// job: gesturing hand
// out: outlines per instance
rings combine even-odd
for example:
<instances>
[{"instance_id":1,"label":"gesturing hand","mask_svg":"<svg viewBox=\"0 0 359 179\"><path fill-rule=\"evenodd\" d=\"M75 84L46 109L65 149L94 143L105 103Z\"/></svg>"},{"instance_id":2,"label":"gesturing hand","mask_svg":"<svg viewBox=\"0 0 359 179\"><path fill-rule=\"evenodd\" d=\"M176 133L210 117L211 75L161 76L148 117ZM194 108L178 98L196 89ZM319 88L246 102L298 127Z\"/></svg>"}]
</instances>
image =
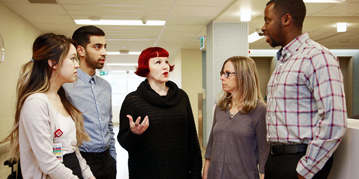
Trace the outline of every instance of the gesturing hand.
<instances>
[{"instance_id":1,"label":"gesturing hand","mask_svg":"<svg viewBox=\"0 0 359 179\"><path fill-rule=\"evenodd\" d=\"M149 121L148 116L145 117L141 124L139 124L141 119L141 117L138 117L134 123L133 120L133 119L131 115L127 115L127 116L129 119L130 128L133 133L140 135L149 127Z\"/></svg>"},{"instance_id":2,"label":"gesturing hand","mask_svg":"<svg viewBox=\"0 0 359 179\"><path fill-rule=\"evenodd\" d=\"M298 178L299 179L306 179L298 173L297 172Z\"/></svg>"}]
</instances>

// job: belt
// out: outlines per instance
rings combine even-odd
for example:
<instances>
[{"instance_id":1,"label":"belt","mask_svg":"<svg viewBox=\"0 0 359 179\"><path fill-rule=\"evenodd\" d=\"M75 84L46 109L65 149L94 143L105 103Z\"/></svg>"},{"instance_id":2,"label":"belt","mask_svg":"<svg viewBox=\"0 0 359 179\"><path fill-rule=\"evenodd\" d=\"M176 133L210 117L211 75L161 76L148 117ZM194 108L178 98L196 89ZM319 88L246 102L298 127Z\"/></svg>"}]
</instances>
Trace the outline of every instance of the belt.
<instances>
[{"instance_id":1,"label":"belt","mask_svg":"<svg viewBox=\"0 0 359 179\"><path fill-rule=\"evenodd\" d=\"M96 153L90 152L86 152L80 151L80 152L82 156L82 157L87 158L104 158L102 157L107 156L108 153L109 155L109 148L103 152Z\"/></svg>"},{"instance_id":2,"label":"belt","mask_svg":"<svg viewBox=\"0 0 359 179\"><path fill-rule=\"evenodd\" d=\"M305 153L308 145L306 144L281 144L273 143L275 144L271 144L271 154L292 154L301 153Z\"/></svg>"}]
</instances>

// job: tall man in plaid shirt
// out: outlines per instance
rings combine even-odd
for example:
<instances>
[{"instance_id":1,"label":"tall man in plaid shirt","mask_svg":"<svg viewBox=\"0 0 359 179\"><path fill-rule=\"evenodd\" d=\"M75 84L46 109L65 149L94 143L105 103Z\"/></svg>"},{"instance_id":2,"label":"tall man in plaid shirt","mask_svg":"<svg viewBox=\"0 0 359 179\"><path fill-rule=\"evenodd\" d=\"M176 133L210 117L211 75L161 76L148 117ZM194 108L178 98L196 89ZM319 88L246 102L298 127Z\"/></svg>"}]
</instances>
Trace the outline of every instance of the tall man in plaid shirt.
<instances>
[{"instance_id":1,"label":"tall man in plaid shirt","mask_svg":"<svg viewBox=\"0 0 359 179\"><path fill-rule=\"evenodd\" d=\"M264 14L265 23L262 29L268 43L273 47L279 46L283 47L277 52L277 66L272 75L267 86L267 139L271 144L271 152L266 163L265 178L272 179L320 178L327 178L333 162L332 154L338 146L344 134L347 123L347 115L342 73L339 67L339 60L327 48L311 40L307 33L302 33L302 27L306 12L306 7L302 0L272 0L267 3Z\"/></svg>"}]
</instances>

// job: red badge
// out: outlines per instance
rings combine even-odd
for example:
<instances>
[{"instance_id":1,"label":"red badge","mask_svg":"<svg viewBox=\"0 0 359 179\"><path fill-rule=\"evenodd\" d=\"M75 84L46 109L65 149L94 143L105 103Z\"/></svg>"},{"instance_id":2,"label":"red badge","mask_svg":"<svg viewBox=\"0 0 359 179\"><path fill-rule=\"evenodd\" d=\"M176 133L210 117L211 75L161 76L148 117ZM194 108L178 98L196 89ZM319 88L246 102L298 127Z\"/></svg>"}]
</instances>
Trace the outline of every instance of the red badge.
<instances>
[{"instance_id":1,"label":"red badge","mask_svg":"<svg viewBox=\"0 0 359 179\"><path fill-rule=\"evenodd\" d=\"M54 132L55 136L55 137L59 137L64 133L59 129L58 129Z\"/></svg>"}]
</instances>

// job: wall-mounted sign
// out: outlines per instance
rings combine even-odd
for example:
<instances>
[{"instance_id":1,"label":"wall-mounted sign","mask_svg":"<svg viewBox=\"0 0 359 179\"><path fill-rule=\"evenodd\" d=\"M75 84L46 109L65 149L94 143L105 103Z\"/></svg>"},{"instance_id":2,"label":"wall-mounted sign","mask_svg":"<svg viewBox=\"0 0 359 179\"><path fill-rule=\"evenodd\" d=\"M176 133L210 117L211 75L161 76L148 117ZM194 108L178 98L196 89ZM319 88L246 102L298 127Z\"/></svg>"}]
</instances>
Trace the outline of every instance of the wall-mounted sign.
<instances>
[{"instance_id":1,"label":"wall-mounted sign","mask_svg":"<svg viewBox=\"0 0 359 179\"><path fill-rule=\"evenodd\" d=\"M200 38L200 50L202 50L205 46L205 37L204 36Z\"/></svg>"},{"instance_id":2,"label":"wall-mounted sign","mask_svg":"<svg viewBox=\"0 0 359 179\"><path fill-rule=\"evenodd\" d=\"M108 73L107 71L100 71L100 76L104 76L109 74Z\"/></svg>"}]
</instances>

